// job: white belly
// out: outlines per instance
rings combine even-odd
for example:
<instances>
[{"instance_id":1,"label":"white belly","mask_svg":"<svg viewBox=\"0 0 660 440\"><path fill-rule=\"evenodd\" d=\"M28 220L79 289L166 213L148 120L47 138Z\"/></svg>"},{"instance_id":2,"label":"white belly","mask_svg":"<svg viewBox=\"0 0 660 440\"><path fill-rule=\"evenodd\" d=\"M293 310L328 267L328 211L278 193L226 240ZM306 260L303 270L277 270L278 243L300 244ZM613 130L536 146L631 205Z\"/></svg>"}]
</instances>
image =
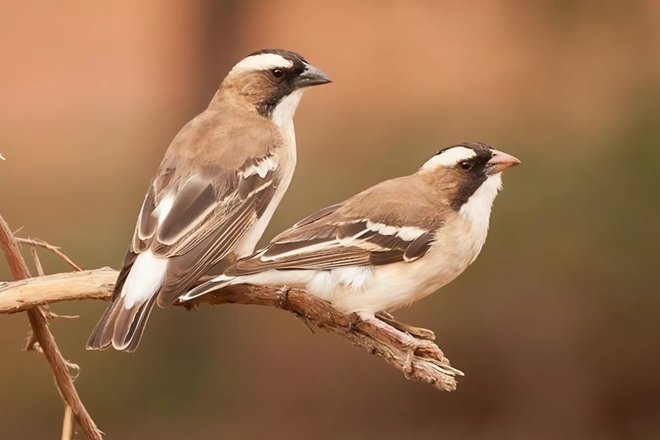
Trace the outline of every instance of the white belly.
<instances>
[{"instance_id":1,"label":"white belly","mask_svg":"<svg viewBox=\"0 0 660 440\"><path fill-rule=\"evenodd\" d=\"M309 292L330 302L338 309L346 313L358 312L373 313L380 311L396 309L410 304L432 293L457 277L473 262L482 247L485 237L481 234L475 233L467 222L456 223L456 230L448 234L446 230L437 240L435 244L423 258L410 263L402 262L380 266L356 268L342 268L317 272L305 287Z\"/></svg>"}]
</instances>

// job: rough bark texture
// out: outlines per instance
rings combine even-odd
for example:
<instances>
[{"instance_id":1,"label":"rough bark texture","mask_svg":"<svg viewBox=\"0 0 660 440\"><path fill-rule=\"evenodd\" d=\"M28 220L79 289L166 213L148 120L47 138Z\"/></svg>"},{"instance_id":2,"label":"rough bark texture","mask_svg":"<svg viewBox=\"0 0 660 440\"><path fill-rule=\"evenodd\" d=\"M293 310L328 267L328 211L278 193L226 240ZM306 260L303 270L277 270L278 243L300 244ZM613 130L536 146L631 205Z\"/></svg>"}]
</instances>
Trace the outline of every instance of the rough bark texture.
<instances>
[{"instance_id":1,"label":"rough bark texture","mask_svg":"<svg viewBox=\"0 0 660 440\"><path fill-rule=\"evenodd\" d=\"M356 316L340 313L327 303L300 290L294 289L286 290L268 287L244 285L228 287L183 305L189 307L202 303L215 304L238 304L271 306L292 312L307 323L339 335L379 357L403 372L408 379L429 383L442 390L450 391L456 389L456 376L463 376L461 372L453 368L435 343L425 337L412 337L405 341L395 337L369 322L359 321ZM109 299L117 276L117 271L107 268L71 273L62 273L20 281L0 284L0 313L14 313L24 311L39 305L68 300ZM421 335L432 335L432 332L418 329Z\"/></svg>"},{"instance_id":2,"label":"rough bark texture","mask_svg":"<svg viewBox=\"0 0 660 440\"><path fill-rule=\"evenodd\" d=\"M34 339L39 345L51 368L59 391L66 405L70 407L76 420L85 434L89 439L98 440L102 439L101 433L90 416L80 398L74 385L68 369L69 364L63 357L48 326L47 313L41 305L35 305L24 310L27 314L32 330ZM0 244L12 273L15 279L27 282L31 276L27 266L21 254L16 240L4 218L0 215Z\"/></svg>"}]
</instances>

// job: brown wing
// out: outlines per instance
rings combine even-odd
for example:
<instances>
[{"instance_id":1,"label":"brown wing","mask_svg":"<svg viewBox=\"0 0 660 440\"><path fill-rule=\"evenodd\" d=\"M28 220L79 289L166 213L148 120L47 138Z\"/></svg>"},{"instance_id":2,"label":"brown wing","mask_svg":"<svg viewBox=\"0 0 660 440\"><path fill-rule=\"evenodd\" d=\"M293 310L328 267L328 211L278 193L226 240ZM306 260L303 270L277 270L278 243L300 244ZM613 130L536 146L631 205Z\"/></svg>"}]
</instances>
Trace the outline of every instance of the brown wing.
<instances>
[{"instance_id":1,"label":"brown wing","mask_svg":"<svg viewBox=\"0 0 660 440\"><path fill-rule=\"evenodd\" d=\"M266 247L251 257L241 260L226 270L225 274L231 276L245 275L272 269L284 270L295 269L313 269L322 270L351 265L379 265L397 262L410 262L420 258L427 252L435 237L435 232L443 225L438 216L425 217L423 213L428 212L429 206L425 206L425 198L416 193L421 189L410 185L403 177L396 185L386 182L361 193L342 204L334 205L308 217L279 235ZM403 216L399 215L402 207L415 210ZM408 206L409 200L416 200L416 204Z\"/></svg>"},{"instance_id":2,"label":"brown wing","mask_svg":"<svg viewBox=\"0 0 660 440\"><path fill-rule=\"evenodd\" d=\"M183 139L178 142L189 146L176 149L162 161L160 174L152 182L142 207L132 242L130 252L136 254L149 249L157 256L169 259L166 277L158 295L158 304L164 307L175 301L177 296L184 292L194 280L228 255L267 208L282 178L278 154L281 143L278 133L258 123L255 129L241 125L235 132L205 135L202 139ZM204 155L205 164L194 166L194 155ZM207 146L201 150L187 144L195 140ZM216 145L222 141L226 145Z\"/></svg>"},{"instance_id":3,"label":"brown wing","mask_svg":"<svg viewBox=\"0 0 660 440\"><path fill-rule=\"evenodd\" d=\"M150 185L141 208L134 235L126 255L113 296L113 302L103 315L91 335L88 344L89 349L103 349L111 345L120 350L134 351L138 344L147 319L155 301L162 307L171 304L179 294L187 290L194 279L232 251L236 245L269 205L284 172L280 169L283 147L277 127L271 122L249 111L243 111L230 103L223 107L219 102L199 115L183 127L168 149L155 178ZM141 253L147 251L167 260L166 273L157 293L144 301L138 301L127 307L121 293L129 274Z\"/></svg>"}]
</instances>

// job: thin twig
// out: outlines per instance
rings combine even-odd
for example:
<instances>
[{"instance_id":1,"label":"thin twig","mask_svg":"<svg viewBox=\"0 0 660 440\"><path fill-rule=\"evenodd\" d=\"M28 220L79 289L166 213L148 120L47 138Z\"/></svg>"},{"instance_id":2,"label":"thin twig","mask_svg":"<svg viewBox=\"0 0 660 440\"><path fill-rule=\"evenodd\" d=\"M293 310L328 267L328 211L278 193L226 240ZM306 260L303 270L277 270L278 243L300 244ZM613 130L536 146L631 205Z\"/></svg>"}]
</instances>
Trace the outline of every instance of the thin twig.
<instances>
[{"instance_id":1,"label":"thin twig","mask_svg":"<svg viewBox=\"0 0 660 440\"><path fill-rule=\"evenodd\" d=\"M52 252L59 257L75 270L78 271L82 271L83 269L75 263L65 254L60 250L60 247L52 245L43 240L37 239L16 237L15 238L18 243L25 244L29 245L33 247L40 247L48 250Z\"/></svg>"},{"instance_id":2,"label":"thin twig","mask_svg":"<svg viewBox=\"0 0 660 440\"><path fill-rule=\"evenodd\" d=\"M64 414L63 423L63 427L62 431L61 440L71 440L73 437L73 414L70 406L66 405Z\"/></svg>"},{"instance_id":3,"label":"thin twig","mask_svg":"<svg viewBox=\"0 0 660 440\"><path fill-rule=\"evenodd\" d=\"M456 377L464 374L453 368L437 346L432 341L416 338L421 345L413 350L406 344L368 322L361 322L353 315L346 315L339 312L326 302L297 289L283 290L279 288L245 285L237 285L225 288L215 293L198 298L196 303L223 304L228 303L270 306L286 310L293 313L307 323L339 335L372 354L382 358L391 365L403 372L407 378L431 384L441 390L454 390L456 386ZM36 305L67 300L110 299L118 272L108 268L84 271L85 272L55 274L26 281L9 283L0 287L0 313L14 313ZM186 304L187 308L195 304Z\"/></svg>"},{"instance_id":4,"label":"thin twig","mask_svg":"<svg viewBox=\"0 0 660 440\"><path fill-rule=\"evenodd\" d=\"M31 254L32 254L35 266L38 276L42 277L46 275L45 274L37 251L35 247L31 247Z\"/></svg>"},{"instance_id":5,"label":"thin twig","mask_svg":"<svg viewBox=\"0 0 660 440\"><path fill-rule=\"evenodd\" d=\"M26 310L33 332L52 370L60 394L66 404L70 406L75 417L82 430L89 439L96 440L102 440L101 433L87 411L78 394L68 370L67 362L63 357L52 334L49 329L47 319L41 307L37 306ZM25 280L30 278L30 273L21 254L16 240L4 218L0 214L0 246L4 253L12 274L16 280Z\"/></svg>"}]
</instances>

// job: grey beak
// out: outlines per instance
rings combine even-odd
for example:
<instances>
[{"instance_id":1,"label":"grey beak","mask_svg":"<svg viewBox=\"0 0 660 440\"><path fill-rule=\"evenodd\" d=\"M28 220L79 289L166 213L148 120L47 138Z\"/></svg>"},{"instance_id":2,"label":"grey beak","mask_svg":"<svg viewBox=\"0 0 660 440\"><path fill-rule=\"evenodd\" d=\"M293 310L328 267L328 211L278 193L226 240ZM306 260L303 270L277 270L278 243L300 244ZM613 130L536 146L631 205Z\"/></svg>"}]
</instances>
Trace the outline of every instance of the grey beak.
<instances>
[{"instance_id":1,"label":"grey beak","mask_svg":"<svg viewBox=\"0 0 660 440\"><path fill-rule=\"evenodd\" d=\"M324 84L328 83L332 81L329 76L319 69L312 65L307 64L305 69L294 81L296 87L300 88Z\"/></svg>"}]
</instances>

